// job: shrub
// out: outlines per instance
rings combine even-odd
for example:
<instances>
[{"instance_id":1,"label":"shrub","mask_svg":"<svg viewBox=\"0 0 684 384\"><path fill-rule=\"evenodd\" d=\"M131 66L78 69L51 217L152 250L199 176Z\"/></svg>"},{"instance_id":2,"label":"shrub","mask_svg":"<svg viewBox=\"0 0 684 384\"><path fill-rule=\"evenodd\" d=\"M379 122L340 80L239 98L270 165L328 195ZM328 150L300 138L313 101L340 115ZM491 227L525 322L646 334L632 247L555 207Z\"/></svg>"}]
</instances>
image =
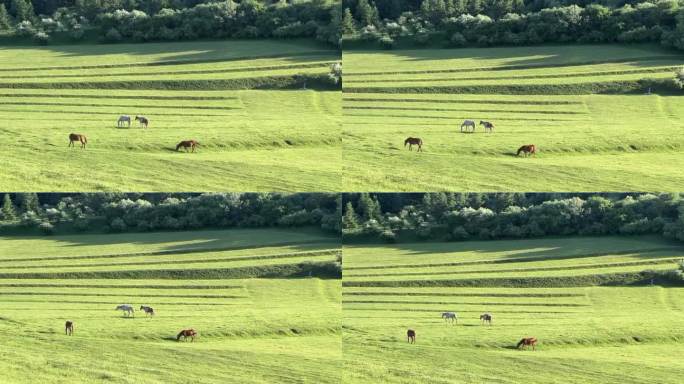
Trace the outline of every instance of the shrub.
<instances>
[{"instance_id":1,"label":"shrub","mask_svg":"<svg viewBox=\"0 0 684 384\"><path fill-rule=\"evenodd\" d=\"M120 42L123 38L120 32L115 28L110 28L105 35L105 41L108 42Z\"/></svg>"},{"instance_id":2,"label":"shrub","mask_svg":"<svg viewBox=\"0 0 684 384\"><path fill-rule=\"evenodd\" d=\"M381 37L379 41L381 45L384 49L391 49L394 47L395 41L390 36L386 35L385 35Z\"/></svg>"},{"instance_id":3,"label":"shrub","mask_svg":"<svg viewBox=\"0 0 684 384\"><path fill-rule=\"evenodd\" d=\"M119 218L114 218L116 219L113 219L109 226L111 232L124 232L127 228L127 227L123 219Z\"/></svg>"},{"instance_id":4,"label":"shrub","mask_svg":"<svg viewBox=\"0 0 684 384\"><path fill-rule=\"evenodd\" d=\"M34 41L41 45L46 45L48 44L50 40L50 36L46 33L42 31L37 31L32 37Z\"/></svg>"},{"instance_id":5,"label":"shrub","mask_svg":"<svg viewBox=\"0 0 684 384\"><path fill-rule=\"evenodd\" d=\"M450 45L454 47L461 47L466 45L467 41L463 34L456 32L451 36L450 41Z\"/></svg>"},{"instance_id":6,"label":"shrub","mask_svg":"<svg viewBox=\"0 0 684 384\"><path fill-rule=\"evenodd\" d=\"M395 233L391 230L389 229L385 229L380 233L380 237L383 241L388 243L392 243L396 242L396 237Z\"/></svg>"},{"instance_id":7,"label":"shrub","mask_svg":"<svg viewBox=\"0 0 684 384\"><path fill-rule=\"evenodd\" d=\"M39 226L40 231L45 235L50 235L54 234L55 230L54 226L49 222L41 222Z\"/></svg>"}]
</instances>

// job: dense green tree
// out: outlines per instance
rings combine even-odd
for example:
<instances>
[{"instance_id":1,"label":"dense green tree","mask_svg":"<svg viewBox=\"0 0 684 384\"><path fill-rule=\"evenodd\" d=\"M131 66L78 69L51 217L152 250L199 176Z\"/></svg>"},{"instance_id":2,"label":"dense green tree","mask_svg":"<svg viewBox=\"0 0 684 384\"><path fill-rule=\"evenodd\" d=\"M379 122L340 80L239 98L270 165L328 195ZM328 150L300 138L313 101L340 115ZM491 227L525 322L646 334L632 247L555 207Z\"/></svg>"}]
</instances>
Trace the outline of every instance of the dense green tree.
<instances>
[{"instance_id":1,"label":"dense green tree","mask_svg":"<svg viewBox=\"0 0 684 384\"><path fill-rule=\"evenodd\" d=\"M13 203L11 199L9 194L5 194L3 198L2 211L2 215L4 220L8 221L12 221L16 219L16 211Z\"/></svg>"},{"instance_id":2,"label":"dense green tree","mask_svg":"<svg viewBox=\"0 0 684 384\"><path fill-rule=\"evenodd\" d=\"M352 202L347 202L345 209L344 215L342 219L342 224L344 229L351 230L356 230L358 227L358 219L357 215L354 210Z\"/></svg>"},{"instance_id":3,"label":"dense green tree","mask_svg":"<svg viewBox=\"0 0 684 384\"><path fill-rule=\"evenodd\" d=\"M4 4L0 4L0 30L6 30L10 29L12 25L12 21L6 8Z\"/></svg>"},{"instance_id":4,"label":"dense green tree","mask_svg":"<svg viewBox=\"0 0 684 384\"><path fill-rule=\"evenodd\" d=\"M31 21L35 19L35 15L34 11L33 6L30 0L12 0L11 2L10 11L15 18L17 22L26 21Z\"/></svg>"}]
</instances>

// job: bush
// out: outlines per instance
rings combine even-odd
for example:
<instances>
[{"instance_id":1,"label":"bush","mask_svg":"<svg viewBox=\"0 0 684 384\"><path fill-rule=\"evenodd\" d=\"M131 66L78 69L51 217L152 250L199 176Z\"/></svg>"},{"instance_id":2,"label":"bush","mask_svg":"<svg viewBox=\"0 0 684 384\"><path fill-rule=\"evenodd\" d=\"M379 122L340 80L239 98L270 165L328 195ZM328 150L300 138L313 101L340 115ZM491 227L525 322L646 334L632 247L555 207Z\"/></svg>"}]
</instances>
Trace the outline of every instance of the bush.
<instances>
[{"instance_id":1,"label":"bush","mask_svg":"<svg viewBox=\"0 0 684 384\"><path fill-rule=\"evenodd\" d=\"M390 36L386 35L385 35L381 37L379 41L383 49L391 49L394 47L395 41Z\"/></svg>"},{"instance_id":2,"label":"bush","mask_svg":"<svg viewBox=\"0 0 684 384\"><path fill-rule=\"evenodd\" d=\"M463 34L456 32L451 36L450 41L450 45L454 47L461 47L466 45L467 41Z\"/></svg>"},{"instance_id":3,"label":"bush","mask_svg":"<svg viewBox=\"0 0 684 384\"><path fill-rule=\"evenodd\" d=\"M105 35L105 41L111 43L116 42L120 42L123 38L120 32L115 28L110 28Z\"/></svg>"},{"instance_id":4,"label":"bush","mask_svg":"<svg viewBox=\"0 0 684 384\"><path fill-rule=\"evenodd\" d=\"M123 219L119 218L114 218L116 219L113 219L109 226L110 231L118 233L118 232L122 232L126 231L127 227Z\"/></svg>"},{"instance_id":5,"label":"bush","mask_svg":"<svg viewBox=\"0 0 684 384\"><path fill-rule=\"evenodd\" d=\"M388 243L392 243L396 242L396 237L395 233L391 230L389 229L385 229L380 233L380 237L383 241Z\"/></svg>"},{"instance_id":6,"label":"bush","mask_svg":"<svg viewBox=\"0 0 684 384\"><path fill-rule=\"evenodd\" d=\"M45 235L50 235L54 234L55 230L54 226L51 223L47 222L41 222L39 226L40 231Z\"/></svg>"},{"instance_id":7,"label":"bush","mask_svg":"<svg viewBox=\"0 0 684 384\"><path fill-rule=\"evenodd\" d=\"M46 33L42 31L38 31L32 37L34 41L41 45L46 45L48 44L50 40L50 36Z\"/></svg>"}]
</instances>

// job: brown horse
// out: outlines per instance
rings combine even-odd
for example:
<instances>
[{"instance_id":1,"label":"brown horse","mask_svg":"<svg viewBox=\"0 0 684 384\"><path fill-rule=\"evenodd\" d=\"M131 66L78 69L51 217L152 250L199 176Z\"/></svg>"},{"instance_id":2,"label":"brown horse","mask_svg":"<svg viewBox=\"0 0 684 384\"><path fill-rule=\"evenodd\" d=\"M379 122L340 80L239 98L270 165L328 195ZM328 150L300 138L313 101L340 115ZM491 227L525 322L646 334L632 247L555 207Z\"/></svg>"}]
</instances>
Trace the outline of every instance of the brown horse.
<instances>
[{"instance_id":1,"label":"brown horse","mask_svg":"<svg viewBox=\"0 0 684 384\"><path fill-rule=\"evenodd\" d=\"M480 316L480 320L484 323L489 323L490 326L492 321L492 317L490 314L486 313Z\"/></svg>"},{"instance_id":2,"label":"brown horse","mask_svg":"<svg viewBox=\"0 0 684 384\"><path fill-rule=\"evenodd\" d=\"M81 143L82 150L86 146L87 142L87 139L85 135L71 133L69 136L69 142L70 140L69 146L74 146L74 142L76 142L77 141Z\"/></svg>"},{"instance_id":3,"label":"brown horse","mask_svg":"<svg viewBox=\"0 0 684 384\"><path fill-rule=\"evenodd\" d=\"M492 122L484 121L480 121L480 125L484 125L484 130L485 132L490 131L488 132L492 133L494 129L494 124L490 123Z\"/></svg>"},{"instance_id":4,"label":"brown horse","mask_svg":"<svg viewBox=\"0 0 684 384\"><path fill-rule=\"evenodd\" d=\"M408 342L412 344L415 343L416 337L416 333L414 330L410 329L408 331L407 329L407 334Z\"/></svg>"},{"instance_id":5,"label":"brown horse","mask_svg":"<svg viewBox=\"0 0 684 384\"><path fill-rule=\"evenodd\" d=\"M529 145L524 145L519 148L517 152L516 156L519 156L521 152L523 152L525 157L526 157L530 155L535 155L537 151L535 145L531 144Z\"/></svg>"},{"instance_id":6,"label":"brown horse","mask_svg":"<svg viewBox=\"0 0 684 384\"><path fill-rule=\"evenodd\" d=\"M407 143L409 146L409 150L412 150L412 146L415 145L419 146L417 151L422 151L422 145L423 143L421 139L419 138L408 137L404 143L406 148Z\"/></svg>"},{"instance_id":7,"label":"brown horse","mask_svg":"<svg viewBox=\"0 0 684 384\"><path fill-rule=\"evenodd\" d=\"M191 148L193 153L195 151L195 147L199 146L199 142L198 142L194 140L188 140L184 141L181 141L176 147L176 151L178 151L182 146L188 153L188 148Z\"/></svg>"},{"instance_id":8,"label":"brown horse","mask_svg":"<svg viewBox=\"0 0 684 384\"><path fill-rule=\"evenodd\" d=\"M194 342L195 337L197 336L197 332L193 329L185 329L187 330L182 330L177 336L177 341L179 341L182 336L185 342L188 337L192 338L191 339L191 342Z\"/></svg>"},{"instance_id":9,"label":"brown horse","mask_svg":"<svg viewBox=\"0 0 684 384\"><path fill-rule=\"evenodd\" d=\"M143 128L147 128L149 123L149 121L146 117L142 116L135 116L135 120L138 121ZM130 122L129 123L130 125Z\"/></svg>"},{"instance_id":10,"label":"brown horse","mask_svg":"<svg viewBox=\"0 0 684 384\"><path fill-rule=\"evenodd\" d=\"M71 336L73 333L74 329L74 325L72 321L66 321L65 326L65 334Z\"/></svg>"},{"instance_id":11,"label":"brown horse","mask_svg":"<svg viewBox=\"0 0 684 384\"><path fill-rule=\"evenodd\" d=\"M533 337L529 337L531 338L524 338L519 341L516 347L519 349L529 346L531 346L534 351L537 343L537 339Z\"/></svg>"}]
</instances>

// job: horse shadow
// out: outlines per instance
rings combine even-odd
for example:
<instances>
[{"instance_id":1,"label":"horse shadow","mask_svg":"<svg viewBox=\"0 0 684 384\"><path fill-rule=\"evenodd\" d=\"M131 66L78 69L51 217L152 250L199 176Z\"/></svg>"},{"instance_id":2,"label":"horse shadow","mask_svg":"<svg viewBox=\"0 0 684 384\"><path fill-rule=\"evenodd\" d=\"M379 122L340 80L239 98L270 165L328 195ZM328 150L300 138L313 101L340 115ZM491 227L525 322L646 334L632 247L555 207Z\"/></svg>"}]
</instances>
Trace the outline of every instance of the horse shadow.
<instances>
[{"instance_id":1,"label":"horse shadow","mask_svg":"<svg viewBox=\"0 0 684 384\"><path fill-rule=\"evenodd\" d=\"M170 336L166 336L168 337L164 337L161 339L167 341L171 341L176 342L177 341L176 337Z\"/></svg>"}]
</instances>

